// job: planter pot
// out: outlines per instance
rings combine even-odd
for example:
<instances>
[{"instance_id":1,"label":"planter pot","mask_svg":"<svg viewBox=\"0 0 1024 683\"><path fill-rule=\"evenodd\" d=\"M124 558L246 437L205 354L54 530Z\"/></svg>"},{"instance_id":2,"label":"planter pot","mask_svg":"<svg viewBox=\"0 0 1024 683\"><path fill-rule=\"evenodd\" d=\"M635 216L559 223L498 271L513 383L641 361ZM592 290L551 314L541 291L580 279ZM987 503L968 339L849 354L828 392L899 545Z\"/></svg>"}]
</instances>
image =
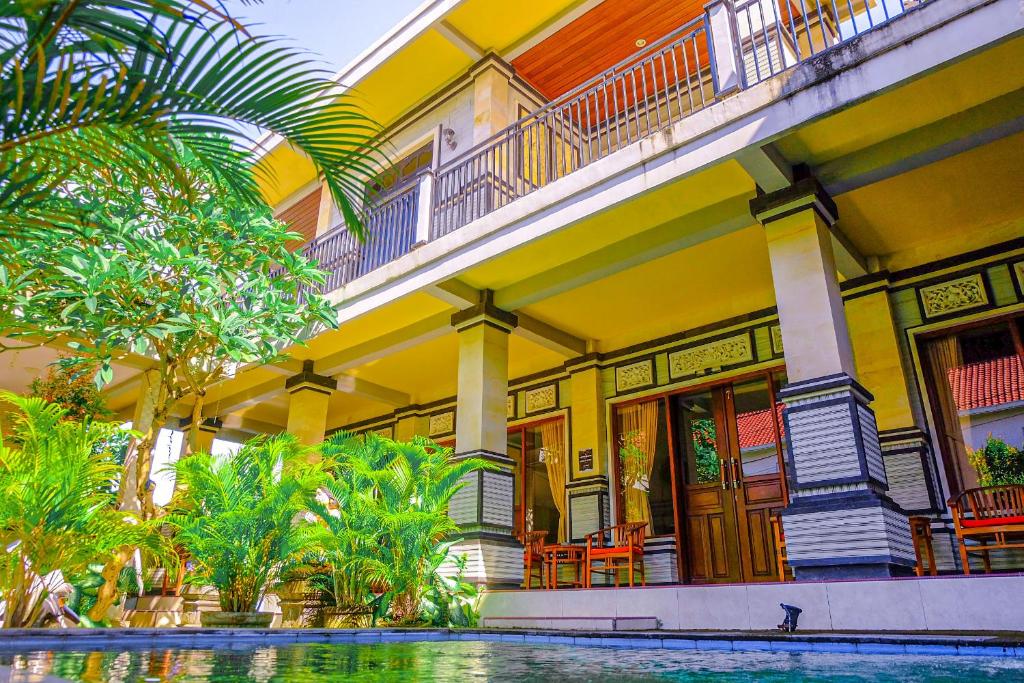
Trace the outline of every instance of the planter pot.
<instances>
[{"instance_id":1,"label":"planter pot","mask_svg":"<svg viewBox=\"0 0 1024 683\"><path fill-rule=\"evenodd\" d=\"M275 614L267 612L236 612L206 611L200 613L201 625L205 627L257 628L268 628Z\"/></svg>"},{"instance_id":2,"label":"planter pot","mask_svg":"<svg viewBox=\"0 0 1024 683\"><path fill-rule=\"evenodd\" d=\"M322 626L321 604L316 600L317 592L311 590L306 580L296 580L282 583L275 591L280 606L282 618L281 626L287 628L318 627Z\"/></svg>"},{"instance_id":3,"label":"planter pot","mask_svg":"<svg viewBox=\"0 0 1024 683\"><path fill-rule=\"evenodd\" d=\"M181 593L183 600L181 621L183 625L199 626L201 613L220 610L219 601L219 593L217 589L211 586L183 586Z\"/></svg>"},{"instance_id":4,"label":"planter pot","mask_svg":"<svg viewBox=\"0 0 1024 683\"><path fill-rule=\"evenodd\" d=\"M370 626L372 622L372 609L364 605L342 607L327 607L323 609L323 624L325 628L364 628Z\"/></svg>"}]
</instances>

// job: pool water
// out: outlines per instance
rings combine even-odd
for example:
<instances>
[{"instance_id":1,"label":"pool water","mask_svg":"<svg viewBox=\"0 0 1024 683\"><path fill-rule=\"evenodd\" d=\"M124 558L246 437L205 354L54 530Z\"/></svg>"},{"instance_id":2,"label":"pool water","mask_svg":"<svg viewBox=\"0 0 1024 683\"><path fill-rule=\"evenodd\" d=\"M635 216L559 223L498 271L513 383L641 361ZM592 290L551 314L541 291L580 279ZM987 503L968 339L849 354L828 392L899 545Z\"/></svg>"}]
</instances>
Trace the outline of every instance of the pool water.
<instances>
[{"instance_id":1,"label":"pool water","mask_svg":"<svg viewBox=\"0 0 1024 683\"><path fill-rule=\"evenodd\" d=\"M980 657L632 649L462 641L358 644L344 643L307 643L270 646L231 644L219 649L120 649L93 651L50 651L22 654L0 653L0 664L15 669L11 682L40 681L40 673L90 683L208 682L229 683L249 681L264 683L325 681L641 681L844 681L958 682L999 680L1024 682L1024 659Z\"/></svg>"}]
</instances>

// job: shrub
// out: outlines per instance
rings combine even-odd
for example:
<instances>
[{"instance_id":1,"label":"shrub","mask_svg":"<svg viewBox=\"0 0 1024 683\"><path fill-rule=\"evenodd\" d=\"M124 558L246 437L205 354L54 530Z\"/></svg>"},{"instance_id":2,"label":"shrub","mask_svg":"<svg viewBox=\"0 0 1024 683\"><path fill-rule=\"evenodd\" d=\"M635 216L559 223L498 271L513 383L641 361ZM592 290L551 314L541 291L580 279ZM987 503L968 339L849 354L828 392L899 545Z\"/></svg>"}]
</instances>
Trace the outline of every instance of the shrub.
<instances>
[{"instance_id":1,"label":"shrub","mask_svg":"<svg viewBox=\"0 0 1024 683\"><path fill-rule=\"evenodd\" d=\"M970 463L977 471L980 485L987 486L1010 484L1024 484L1024 450L1015 448L990 434L983 448L969 451L968 455Z\"/></svg>"}]
</instances>

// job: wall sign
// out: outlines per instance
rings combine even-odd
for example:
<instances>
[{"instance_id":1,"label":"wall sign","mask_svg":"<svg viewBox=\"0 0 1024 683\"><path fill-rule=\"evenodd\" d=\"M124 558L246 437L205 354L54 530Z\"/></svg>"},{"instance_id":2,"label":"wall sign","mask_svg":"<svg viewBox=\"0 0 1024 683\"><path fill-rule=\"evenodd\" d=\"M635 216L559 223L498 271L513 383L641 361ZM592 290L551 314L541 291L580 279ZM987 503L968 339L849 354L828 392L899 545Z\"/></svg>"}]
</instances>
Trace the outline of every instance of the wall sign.
<instances>
[{"instance_id":1,"label":"wall sign","mask_svg":"<svg viewBox=\"0 0 1024 683\"><path fill-rule=\"evenodd\" d=\"M578 450L578 469L582 472L594 470L594 457L592 448Z\"/></svg>"}]
</instances>

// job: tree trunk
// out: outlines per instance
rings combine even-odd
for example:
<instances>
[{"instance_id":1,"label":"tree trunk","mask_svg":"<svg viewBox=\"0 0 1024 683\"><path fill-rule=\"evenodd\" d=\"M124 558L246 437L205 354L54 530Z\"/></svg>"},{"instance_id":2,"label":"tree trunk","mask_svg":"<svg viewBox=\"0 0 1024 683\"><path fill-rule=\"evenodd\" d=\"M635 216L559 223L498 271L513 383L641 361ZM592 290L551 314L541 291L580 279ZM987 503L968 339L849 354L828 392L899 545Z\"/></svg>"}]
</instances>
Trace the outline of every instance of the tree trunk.
<instances>
[{"instance_id":1,"label":"tree trunk","mask_svg":"<svg viewBox=\"0 0 1024 683\"><path fill-rule=\"evenodd\" d=\"M118 509L135 512L147 520L154 516L153 493L148 486L152 465L152 452L159 431L168 410L167 401L168 392L164 379L165 365L145 371L142 388L131 428L142 434L131 446L126 460L124 477L118 492ZM107 562L102 572L104 583L98 591L96 603L87 615L90 619L97 622L102 621L117 598L117 584L121 571L133 554L133 549L126 549Z\"/></svg>"}]
</instances>

